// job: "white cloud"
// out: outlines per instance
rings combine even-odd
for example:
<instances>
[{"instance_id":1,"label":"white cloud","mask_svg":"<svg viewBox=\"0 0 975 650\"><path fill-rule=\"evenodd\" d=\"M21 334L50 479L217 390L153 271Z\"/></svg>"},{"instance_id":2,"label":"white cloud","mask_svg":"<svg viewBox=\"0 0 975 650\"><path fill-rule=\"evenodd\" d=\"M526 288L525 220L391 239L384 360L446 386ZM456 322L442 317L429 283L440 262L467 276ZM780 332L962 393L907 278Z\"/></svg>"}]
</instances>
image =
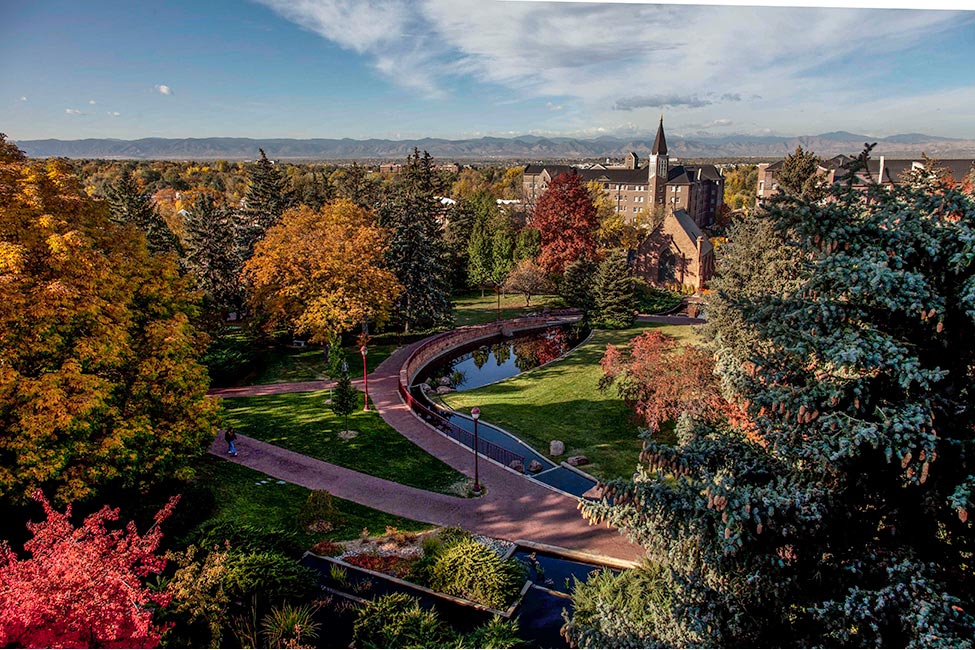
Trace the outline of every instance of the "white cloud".
<instances>
[{"instance_id":1,"label":"white cloud","mask_svg":"<svg viewBox=\"0 0 975 650\"><path fill-rule=\"evenodd\" d=\"M552 102L547 102L546 105L549 110L556 111L561 111L563 107L560 105L556 104Z\"/></svg>"},{"instance_id":2,"label":"white cloud","mask_svg":"<svg viewBox=\"0 0 975 650\"><path fill-rule=\"evenodd\" d=\"M20 101L24 102L28 101L28 98L25 96L21 96L20 99Z\"/></svg>"},{"instance_id":3,"label":"white cloud","mask_svg":"<svg viewBox=\"0 0 975 650\"><path fill-rule=\"evenodd\" d=\"M89 106L90 105L96 105L96 101L93 99L92 99L88 101Z\"/></svg>"},{"instance_id":4,"label":"white cloud","mask_svg":"<svg viewBox=\"0 0 975 650\"><path fill-rule=\"evenodd\" d=\"M84 115L84 113L80 110L72 108L66 108L65 111L66 114L76 116L80 115Z\"/></svg>"},{"instance_id":5,"label":"white cloud","mask_svg":"<svg viewBox=\"0 0 975 650\"><path fill-rule=\"evenodd\" d=\"M107 114L108 115L112 117L118 117L122 114L120 112L116 111L108 111Z\"/></svg>"},{"instance_id":6,"label":"white cloud","mask_svg":"<svg viewBox=\"0 0 975 650\"><path fill-rule=\"evenodd\" d=\"M162 84L154 86L155 90L161 94L166 95L172 95L173 93L172 89L167 85Z\"/></svg>"},{"instance_id":7,"label":"white cloud","mask_svg":"<svg viewBox=\"0 0 975 650\"><path fill-rule=\"evenodd\" d=\"M349 50L362 54L380 74L401 86L444 95L459 77L504 86L517 97L549 99L554 107L572 98L578 123L564 123L564 129L581 128L590 123L619 123L619 107L652 130L661 107L675 108L664 117L674 126L725 119L748 123L756 111L772 113L781 125L798 102L831 103L833 115L858 108L870 95L863 81L870 68L843 65L852 60L874 61L936 37L938 33L974 18L971 13L770 7L538 2L489 2L485 0L419 0L411 3L377 0L259 0L284 17ZM882 56L874 47L883 42Z\"/></svg>"}]
</instances>

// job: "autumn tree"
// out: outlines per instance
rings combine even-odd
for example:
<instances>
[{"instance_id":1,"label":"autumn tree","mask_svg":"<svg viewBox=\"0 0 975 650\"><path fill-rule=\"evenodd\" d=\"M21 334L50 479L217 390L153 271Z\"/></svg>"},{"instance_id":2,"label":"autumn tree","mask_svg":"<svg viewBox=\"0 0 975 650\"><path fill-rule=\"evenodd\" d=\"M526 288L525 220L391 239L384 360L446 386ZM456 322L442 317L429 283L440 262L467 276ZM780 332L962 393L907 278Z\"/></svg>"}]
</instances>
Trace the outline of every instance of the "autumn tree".
<instances>
[{"instance_id":1,"label":"autumn tree","mask_svg":"<svg viewBox=\"0 0 975 650\"><path fill-rule=\"evenodd\" d=\"M552 285L542 268L530 259L526 259L516 264L505 281L503 287L506 292L517 293L524 295L526 302L526 307L530 307L531 296L547 292L553 289Z\"/></svg>"},{"instance_id":2,"label":"autumn tree","mask_svg":"<svg viewBox=\"0 0 975 650\"><path fill-rule=\"evenodd\" d=\"M71 522L71 505L63 513L56 511L38 489L32 496L44 506L45 521L27 524L33 537L23 546L30 557L19 558L7 545L0 546L0 645L7 647L43 648L48 647L115 647L150 648L159 646L163 629L153 623L153 609L168 603L169 597L163 593L153 593L143 582L144 577L162 572L166 560L155 554L162 537L160 525L172 512L177 499L173 499L155 515L154 524L147 533L140 535L131 521L123 530L109 526L119 518L119 510L106 507L87 517L82 526L76 528Z\"/></svg>"},{"instance_id":3,"label":"autumn tree","mask_svg":"<svg viewBox=\"0 0 975 650\"><path fill-rule=\"evenodd\" d=\"M636 480L609 483L606 500L582 506L588 518L610 522L645 547L667 588L645 594L646 612L654 612L659 625L612 629L593 619L573 637L588 644L886 647L971 645L974 636L971 508L975 505L975 414L970 401L975 388L975 348L969 342L975 311L975 201L955 190L869 189L867 200L859 189L833 187L827 201L784 193L766 204L758 231L774 233L793 254L779 252L772 258L787 278L762 288L749 275L767 276L763 258L741 258L748 248L728 247L710 308L724 314L710 342L724 396L747 411L755 436L732 423L711 423L690 417L682 419L675 446L647 438ZM744 336L727 328L744 327Z\"/></svg>"},{"instance_id":4,"label":"autumn tree","mask_svg":"<svg viewBox=\"0 0 975 650\"><path fill-rule=\"evenodd\" d=\"M594 320L601 326L616 329L626 328L634 322L636 305L634 284L625 253L621 251L614 251L607 256L599 266L593 284L593 294L595 299L596 315Z\"/></svg>"},{"instance_id":5,"label":"autumn tree","mask_svg":"<svg viewBox=\"0 0 975 650\"><path fill-rule=\"evenodd\" d=\"M206 397L208 378L198 359L207 341L189 322L198 313L197 296L170 257L151 255L140 233L111 223L106 203L89 199L63 161L28 162L14 146L0 139L0 330L0 480L0 495L17 501L38 486L53 490L59 502L84 498L104 484L145 487L168 477L192 476L191 459L206 450L214 435L216 403Z\"/></svg>"},{"instance_id":6,"label":"autumn tree","mask_svg":"<svg viewBox=\"0 0 975 650\"><path fill-rule=\"evenodd\" d=\"M219 313L239 310L243 300L242 288L239 277L243 264L241 249L236 245L239 226L236 213L215 201L209 193L203 193L198 196L185 215L184 228L186 235L185 266L196 278L199 286L204 292L209 307Z\"/></svg>"},{"instance_id":7,"label":"autumn tree","mask_svg":"<svg viewBox=\"0 0 975 650\"><path fill-rule=\"evenodd\" d=\"M175 252L179 251L179 241L153 205L150 193L140 189L130 170L124 168L118 179L106 189L106 198L111 208L112 219L119 224L132 224L145 234L150 252L154 253Z\"/></svg>"},{"instance_id":8,"label":"autumn tree","mask_svg":"<svg viewBox=\"0 0 975 650\"><path fill-rule=\"evenodd\" d=\"M755 205L758 182L758 166L743 164L734 166L723 171L724 183L724 204L732 210L751 208Z\"/></svg>"},{"instance_id":9,"label":"autumn tree","mask_svg":"<svg viewBox=\"0 0 975 650\"><path fill-rule=\"evenodd\" d=\"M414 151L409 157L397 183L379 211L379 223L389 230L389 244L386 250L386 263L403 288L396 305L396 316L407 332L411 327L427 327L448 323L452 314L448 262L438 217L441 209L436 197L439 181L434 171L432 159L427 152Z\"/></svg>"},{"instance_id":10,"label":"autumn tree","mask_svg":"<svg viewBox=\"0 0 975 650\"><path fill-rule=\"evenodd\" d=\"M318 343L325 343L365 320L384 321L390 316L393 303L402 290L395 277L383 264L388 233L374 224L371 214L347 200L341 199L317 211L302 207L285 212L279 224L271 228L255 248L253 256L245 265L243 274L252 308L264 317L268 327L285 327Z\"/></svg>"},{"instance_id":11,"label":"autumn tree","mask_svg":"<svg viewBox=\"0 0 975 650\"><path fill-rule=\"evenodd\" d=\"M539 199L535 208L533 224L541 233L541 252L537 262L550 273L561 274L569 263L585 255L593 260L596 256L595 236L599 226L596 209L589 192L577 174L565 173L554 178L546 191Z\"/></svg>"}]
</instances>

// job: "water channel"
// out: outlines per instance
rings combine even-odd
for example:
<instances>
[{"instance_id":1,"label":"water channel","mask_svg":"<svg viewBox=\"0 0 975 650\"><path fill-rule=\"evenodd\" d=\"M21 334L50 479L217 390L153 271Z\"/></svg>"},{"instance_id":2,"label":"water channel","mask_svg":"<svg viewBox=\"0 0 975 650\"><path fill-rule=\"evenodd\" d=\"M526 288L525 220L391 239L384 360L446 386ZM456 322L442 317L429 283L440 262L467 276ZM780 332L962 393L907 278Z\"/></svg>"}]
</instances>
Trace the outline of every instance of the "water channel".
<instances>
[{"instance_id":1,"label":"water channel","mask_svg":"<svg viewBox=\"0 0 975 650\"><path fill-rule=\"evenodd\" d=\"M585 340L589 332L574 325L562 325L512 337L498 337L459 348L435 360L421 370L410 390L414 397L431 404L448 418L451 423L469 432L473 432L474 423L468 415L445 409L432 395L471 390L509 378L559 359ZM569 494L580 497L595 486L595 482L582 474L558 464L509 433L481 419L478 426L478 437L524 457L525 474ZM535 472L528 470L534 460L542 468Z\"/></svg>"}]
</instances>

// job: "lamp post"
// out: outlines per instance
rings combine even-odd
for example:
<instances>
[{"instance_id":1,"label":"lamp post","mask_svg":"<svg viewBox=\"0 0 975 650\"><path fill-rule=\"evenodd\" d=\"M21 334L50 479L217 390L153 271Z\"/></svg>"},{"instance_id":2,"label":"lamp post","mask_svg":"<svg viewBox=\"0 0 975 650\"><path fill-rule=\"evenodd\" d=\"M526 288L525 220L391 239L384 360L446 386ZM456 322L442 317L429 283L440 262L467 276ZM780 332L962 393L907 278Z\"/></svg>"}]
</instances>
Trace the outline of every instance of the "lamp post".
<instances>
[{"instance_id":1,"label":"lamp post","mask_svg":"<svg viewBox=\"0 0 975 650\"><path fill-rule=\"evenodd\" d=\"M369 398L368 391L367 368L366 361L367 353L367 349L366 345L362 345L360 348L363 364L363 372L364 386L365 398L364 411L369 411Z\"/></svg>"},{"instance_id":2,"label":"lamp post","mask_svg":"<svg viewBox=\"0 0 975 650\"><path fill-rule=\"evenodd\" d=\"M480 414L480 410L478 407L474 407L471 412L471 414L474 424L474 484L473 489L475 493L480 493L481 489L479 482L478 465L478 422Z\"/></svg>"}]
</instances>

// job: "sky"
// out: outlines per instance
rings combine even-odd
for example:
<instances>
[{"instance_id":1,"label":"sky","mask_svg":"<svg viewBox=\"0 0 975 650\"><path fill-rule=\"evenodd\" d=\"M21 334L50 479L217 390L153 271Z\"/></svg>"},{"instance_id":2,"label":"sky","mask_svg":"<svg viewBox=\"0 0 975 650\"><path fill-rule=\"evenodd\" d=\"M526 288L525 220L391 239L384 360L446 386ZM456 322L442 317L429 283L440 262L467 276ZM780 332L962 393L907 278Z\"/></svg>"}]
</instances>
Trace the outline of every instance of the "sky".
<instances>
[{"instance_id":1,"label":"sky","mask_svg":"<svg viewBox=\"0 0 975 650\"><path fill-rule=\"evenodd\" d=\"M724 6L714 5L456 0L173 0L158 2L101 0L0 0L0 129L12 139L184 137L459 138L523 135L590 137L651 135L663 114L669 135L807 135L842 130L876 136L915 132L975 140L975 11Z\"/></svg>"}]
</instances>

